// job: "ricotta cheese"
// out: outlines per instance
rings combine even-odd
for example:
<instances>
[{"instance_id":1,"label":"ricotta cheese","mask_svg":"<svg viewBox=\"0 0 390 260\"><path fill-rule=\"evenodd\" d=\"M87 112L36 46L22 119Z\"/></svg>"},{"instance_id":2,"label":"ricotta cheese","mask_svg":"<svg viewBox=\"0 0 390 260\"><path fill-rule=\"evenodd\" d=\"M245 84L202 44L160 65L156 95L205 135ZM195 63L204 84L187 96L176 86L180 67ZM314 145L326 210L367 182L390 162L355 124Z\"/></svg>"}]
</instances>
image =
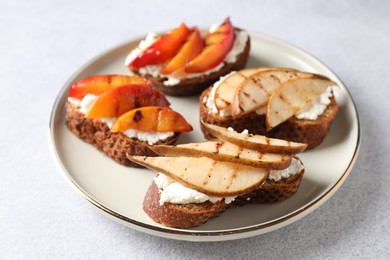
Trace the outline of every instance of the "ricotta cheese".
<instances>
[{"instance_id":1,"label":"ricotta cheese","mask_svg":"<svg viewBox=\"0 0 390 260\"><path fill-rule=\"evenodd\" d=\"M293 175L300 173L304 167L302 163L298 159L292 158L292 160L291 164L288 168L281 170L271 170L269 175L268 178L268 179L276 181L278 181L283 178L287 178Z\"/></svg>"},{"instance_id":2,"label":"ricotta cheese","mask_svg":"<svg viewBox=\"0 0 390 260\"><path fill-rule=\"evenodd\" d=\"M332 93L336 87L334 86L329 86L327 89L313 105L304 111L303 111L297 115L296 114L296 118L301 119L311 120L315 120L325 111L327 107L331 102Z\"/></svg>"},{"instance_id":3,"label":"ricotta cheese","mask_svg":"<svg viewBox=\"0 0 390 260\"><path fill-rule=\"evenodd\" d=\"M237 72L233 71L232 72L228 74L221 77L220 78L217 82L215 82L213 86L207 99L205 102L205 104L213 114L218 114L221 116L230 116L231 114L231 110L232 109L228 108L224 110L218 110L218 109L215 104L214 99L215 101L215 94L217 89L222 82L232 74L236 73Z\"/></svg>"},{"instance_id":4,"label":"ricotta cheese","mask_svg":"<svg viewBox=\"0 0 390 260\"><path fill-rule=\"evenodd\" d=\"M165 175L160 172L157 177L153 178L159 190L160 196L160 202L159 200L160 206L167 202L168 203L178 204L201 203L208 201L215 203L224 199L226 204L230 204L236 197L212 197L205 194L192 189L186 187L172 180Z\"/></svg>"},{"instance_id":5,"label":"ricotta cheese","mask_svg":"<svg viewBox=\"0 0 390 260\"><path fill-rule=\"evenodd\" d=\"M129 66L138 56L155 42L159 37L157 34L153 33L149 33L144 40L141 41L137 47L133 50L131 52L127 57L125 61L125 66Z\"/></svg>"},{"instance_id":6,"label":"ricotta cheese","mask_svg":"<svg viewBox=\"0 0 390 260\"><path fill-rule=\"evenodd\" d=\"M130 138L135 138L141 141L147 142L150 145L156 144L158 142L166 139L174 135L174 132L151 132L141 131L133 129L128 129L121 132ZM85 115L91 108L98 97L92 94L88 94L81 100L73 98L68 98L68 100L71 104L75 106ZM106 123L111 130L113 124L117 118L113 117L114 118L100 118L101 121Z\"/></svg>"}]
</instances>

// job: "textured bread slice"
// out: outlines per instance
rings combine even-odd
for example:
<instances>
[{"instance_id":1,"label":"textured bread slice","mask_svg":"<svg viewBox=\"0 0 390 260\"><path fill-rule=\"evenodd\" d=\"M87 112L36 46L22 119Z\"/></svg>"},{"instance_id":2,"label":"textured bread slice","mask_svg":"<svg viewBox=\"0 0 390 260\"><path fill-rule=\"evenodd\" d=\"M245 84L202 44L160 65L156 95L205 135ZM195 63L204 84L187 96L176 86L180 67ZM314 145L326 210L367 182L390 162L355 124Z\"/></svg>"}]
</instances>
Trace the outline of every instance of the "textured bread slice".
<instances>
[{"instance_id":1,"label":"textured bread slice","mask_svg":"<svg viewBox=\"0 0 390 260\"><path fill-rule=\"evenodd\" d=\"M239 206L247 204L264 204L280 202L285 200L289 198L294 195L297 191L301 183L304 173L304 169L298 174L292 175L287 178L282 178L281 180L275 181L268 178L260 187L260 188L252 192L245 196L241 196L236 198L233 204Z\"/></svg>"},{"instance_id":2,"label":"textured bread slice","mask_svg":"<svg viewBox=\"0 0 390 260\"><path fill-rule=\"evenodd\" d=\"M265 114L259 115L255 112L248 113L238 118L234 118L230 116L222 116L212 113L205 104L211 90L211 86L203 92L200 97L200 120L204 122L228 128L228 127L232 127L235 131L240 132L246 129L252 134L264 135L268 137L282 139L295 142L306 143L308 144L307 149L313 149L322 143L328 132L332 122L338 111L338 106L334 97L331 98L331 102L323 114L318 117L317 120L304 120L293 117L269 131L266 131L266 119ZM211 139L215 138L201 123L201 129L207 139Z\"/></svg>"},{"instance_id":3,"label":"textured bread slice","mask_svg":"<svg viewBox=\"0 0 390 260\"><path fill-rule=\"evenodd\" d=\"M247 204L258 203L273 203L280 202L289 198L295 194L299 187L304 173L304 169L299 173L277 181L273 181L268 179L257 189L246 195L237 197L232 203L227 204L222 200L215 203L208 202L199 203L181 204L165 203L160 206L160 195L159 190L154 181L151 184L145 196L143 203L143 208L150 218L157 222L169 227L178 228L189 228L198 226L203 224L209 220L218 216L230 207L242 206Z\"/></svg>"},{"instance_id":4,"label":"textured bread slice","mask_svg":"<svg viewBox=\"0 0 390 260\"><path fill-rule=\"evenodd\" d=\"M122 165L136 167L143 167L127 159L126 154L148 156L157 156L153 151L149 149L149 145L145 142L130 138L120 132L116 133L111 132L107 124L98 119L88 119L74 106L71 103L67 102L66 107L66 125L68 129L81 139L88 143L92 144L94 146L99 150ZM161 141L157 144L174 144L180 136L180 133L176 133L164 141Z\"/></svg>"},{"instance_id":5,"label":"textured bread slice","mask_svg":"<svg viewBox=\"0 0 390 260\"><path fill-rule=\"evenodd\" d=\"M153 181L146 194L143 203L143 208L150 218L152 218L155 222L160 223L166 226L176 228L189 228L201 225L208 221L208 220L217 216L230 206L223 201L223 200L215 203L205 202L198 204L194 203L188 204L179 204L165 203L161 206L159 202L160 198L159 190L154 181Z\"/></svg>"},{"instance_id":6,"label":"textured bread slice","mask_svg":"<svg viewBox=\"0 0 390 260\"><path fill-rule=\"evenodd\" d=\"M163 92L168 95L175 96L187 96L201 93L205 89L211 85L220 78L220 77L229 73L232 71L236 71L241 69L245 67L247 60L249 56L250 46L250 39L249 35L244 49L241 53L237 55L236 61L234 63L230 63L224 62L222 67L218 70L208 74L204 73L200 75L194 77L181 79L180 82L174 85L166 85L162 83L168 79L164 75L156 76L158 77L148 74L140 74L139 70L131 70L132 73L142 76L152 81L154 86ZM235 28L236 31L241 31L241 29Z\"/></svg>"}]
</instances>

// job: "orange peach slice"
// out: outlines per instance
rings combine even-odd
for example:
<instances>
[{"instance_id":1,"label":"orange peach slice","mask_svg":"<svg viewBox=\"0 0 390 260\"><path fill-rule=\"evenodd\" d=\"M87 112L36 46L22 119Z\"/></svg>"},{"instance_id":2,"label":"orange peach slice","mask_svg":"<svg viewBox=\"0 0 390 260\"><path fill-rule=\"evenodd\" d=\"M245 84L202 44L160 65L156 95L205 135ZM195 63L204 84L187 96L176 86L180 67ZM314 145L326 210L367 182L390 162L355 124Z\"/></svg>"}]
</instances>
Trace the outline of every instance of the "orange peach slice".
<instances>
[{"instance_id":1,"label":"orange peach slice","mask_svg":"<svg viewBox=\"0 0 390 260\"><path fill-rule=\"evenodd\" d=\"M233 46L235 38L234 28L229 19L230 18L226 18L223 24L218 27L215 31L211 33L206 36L206 45L202 52L191 61L188 64L185 69L185 72L190 73L201 73L211 69L215 67L223 61Z\"/></svg>"},{"instance_id":2,"label":"orange peach slice","mask_svg":"<svg viewBox=\"0 0 390 260\"><path fill-rule=\"evenodd\" d=\"M173 29L165 34L154 43L147 49L136 58L130 65L130 67L138 68L143 67L147 65L153 65L160 64L165 62L174 56L179 50L182 45L190 34L191 30L183 23L177 28Z\"/></svg>"},{"instance_id":3,"label":"orange peach slice","mask_svg":"<svg viewBox=\"0 0 390 260\"><path fill-rule=\"evenodd\" d=\"M183 70L187 63L198 55L202 50L204 46L204 44L200 34L199 30L195 29L195 30L188 38L187 42L183 45L178 53L166 64L165 64L161 70L162 75L163 74L170 74L179 70Z\"/></svg>"},{"instance_id":4,"label":"orange peach slice","mask_svg":"<svg viewBox=\"0 0 390 260\"><path fill-rule=\"evenodd\" d=\"M149 107L144 107L132 110L124 114L117 119L114 123L111 129L114 132L125 131L123 130L131 129L143 131L148 132L188 132L193 130L192 126L185 120L183 116L176 112L166 107L151 106Z\"/></svg>"},{"instance_id":5,"label":"orange peach slice","mask_svg":"<svg viewBox=\"0 0 390 260\"><path fill-rule=\"evenodd\" d=\"M146 106L161 106L165 107L170 105L164 94L160 91L154 88L148 86L142 85L127 85L111 89L100 95L86 115L87 118L104 118L117 117L135 108Z\"/></svg>"},{"instance_id":6,"label":"orange peach slice","mask_svg":"<svg viewBox=\"0 0 390 260\"><path fill-rule=\"evenodd\" d=\"M143 77L135 76L131 76L111 74L105 75L98 75L90 77L85 78L73 84L70 88L69 92L68 97L76 98L77 99L81 99L88 94L99 95L112 88L118 87L124 85L132 84L137 85L146 85L151 87L151 82Z\"/></svg>"}]
</instances>

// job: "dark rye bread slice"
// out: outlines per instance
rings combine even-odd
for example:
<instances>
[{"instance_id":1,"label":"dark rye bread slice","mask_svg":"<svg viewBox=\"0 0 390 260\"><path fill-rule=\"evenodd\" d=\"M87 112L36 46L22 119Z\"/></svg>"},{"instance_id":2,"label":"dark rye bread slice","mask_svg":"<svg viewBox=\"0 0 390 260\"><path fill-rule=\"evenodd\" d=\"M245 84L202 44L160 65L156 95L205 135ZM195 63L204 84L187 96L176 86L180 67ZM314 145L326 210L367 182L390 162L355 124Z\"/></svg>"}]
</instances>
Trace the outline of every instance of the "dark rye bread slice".
<instances>
[{"instance_id":1,"label":"dark rye bread slice","mask_svg":"<svg viewBox=\"0 0 390 260\"><path fill-rule=\"evenodd\" d=\"M67 102L66 107L66 125L70 131L74 133L78 137L86 142L91 144L99 150L122 165L141 168L143 167L127 159L126 154L149 156L157 156L153 151L149 149L149 145L145 142L132 138L130 138L120 132L116 133L111 132L107 124L97 119L91 119L85 118L84 114L82 113L74 106L71 103ZM158 144L174 144L181 134L176 132L173 136L163 141L158 142Z\"/></svg>"},{"instance_id":2,"label":"dark rye bread slice","mask_svg":"<svg viewBox=\"0 0 390 260\"><path fill-rule=\"evenodd\" d=\"M225 204L224 199L215 203L208 202L199 203L181 204L165 203L161 206L159 202L160 198L159 190L155 182L153 181L146 194L143 203L143 208L147 215L155 221L169 227L178 228L189 228L198 226L203 224L209 220L218 216L228 208L231 207L243 206L249 204L260 204L281 202L293 196L297 191L300 185L304 173L304 169L299 173L291 176L287 178L283 178L279 181L275 181L267 179L260 187L260 188L244 196L236 197L234 201L229 204Z\"/></svg>"},{"instance_id":3,"label":"dark rye bread slice","mask_svg":"<svg viewBox=\"0 0 390 260\"><path fill-rule=\"evenodd\" d=\"M304 143L308 144L307 149L312 149L321 144L327 135L332 122L338 111L338 106L334 97L331 98L331 102L323 114L318 117L317 120L304 120L293 117L277 126L269 131L266 131L266 115L259 115L254 112L249 113L238 118L233 119L231 116L223 117L217 114L212 114L205 104L205 101L208 97L211 90L211 86L203 92L200 97L200 120L207 123L225 127L232 127L235 131L240 132L246 129L252 134L264 135L269 137ZM214 138L201 123L201 129L207 139L212 139Z\"/></svg>"},{"instance_id":4,"label":"dark rye bread slice","mask_svg":"<svg viewBox=\"0 0 390 260\"><path fill-rule=\"evenodd\" d=\"M224 211L230 205L225 204L223 200L215 203L207 202L196 204L197 203L183 204L179 204L165 203L161 206L159 202L160 198L159 189L153 180L146 194L143 203L143 208L147 215L155 221L155 222L160 223L168 227L179 228L189 228L201 225L208 221L210 219L216 217Z\"/></svg>"},{"instance_id":5,"label":"dark rye bread slice","mask_svg":"<svg viewBox=\"0 0 390 260\"><path fill-rule=\"evenodd\" d=\"M237 57L236 62L230 63L224 62L223 67L219 70L206 75L207 74L203 74L192 78L185 78L181 79L179 83L175 85L169 86L163 84L163 82L168 79L162 75L157 77L155 77L149 74L140 74L138 70L130 69L134 74L142 76L152 81L154 86L166 94L172 96L186 96L198 94L218 80L222 76L227 74L233 71L237 71L245 67L247 61L249 56L250 48L250 38L248 33L248 39L245 46L244 51L240 53ZM236 31L241 31L241 29L235 28Z\"/></svg>"},{"instance_id":6,"label":"dark rye bread slice","mask_svg":"<svg viewBox=\"0 0 390 260\"><path fill-rule=\"evenodd\" d=\"M260 188L252 192L245 196L241 196L236 198L234 202L234 205L240 206L248 204L269 204L283 201L289 198L294 195L297 191L301 183L304 173L304 169L298 174L292 175L286 178L283 178L277 181L268 179L260 186Z\"/></svg>"}]
</instances>

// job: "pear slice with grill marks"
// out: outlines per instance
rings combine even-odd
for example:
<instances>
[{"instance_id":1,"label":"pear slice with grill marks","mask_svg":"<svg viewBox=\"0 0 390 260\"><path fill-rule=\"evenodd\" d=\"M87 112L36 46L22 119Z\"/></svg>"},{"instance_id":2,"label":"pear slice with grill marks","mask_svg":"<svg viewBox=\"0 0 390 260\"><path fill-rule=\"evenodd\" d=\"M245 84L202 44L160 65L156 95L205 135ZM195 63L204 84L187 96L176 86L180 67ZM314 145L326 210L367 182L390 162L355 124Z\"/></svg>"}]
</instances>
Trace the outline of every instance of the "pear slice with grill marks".
<instances>
[{"instance_id":1,"label":"pear slice with grill marks","mask_svg":"<svg viewBox=\"0 0 390 260\"><path fill-rule=\"evenodd\" d=\"M175 146L167 145L156 145L149 148L159 155L166 156L179 157L183 156L192 157L207 157L216 160L236 163L256 167L261 167L267 169L281 170L286 168L291 164L292 156L284 154L265 153L258 150L247 149L228 142L218 141L205 141L207 142L183 144Z\"/></svg>"},{"instance_id":2,"label":"pear slice with grill marks","mask_svg":"<svg viewBox=\"0 0 390 260\"><path fill-rule=\"evenodd\" d=\"M134 162L167 175L170 178L186 187L196 190L210 196L226 197L231 196L238 196L246 194L258 188L269 175L269 170L227 162L218 161L205 157L196 158L190 157L156 157L134 156L127 155L128 159Z\"/></svg>"},{"instance_id":3,"label":"pear slice with grill marks","mask_svg":"<svg viewBox=\"0 0 390 260\"><path fill-rule=\"evenodd\" d=\"M244 80L238 88L237 87L233 98L232 107L232 116L235 118L253 111L262 106L266 105L267 102L273 91L277 89L282 83L295 78L308 78L321 77L315 74L297 71L293 69L281 68L277 68L258 72L250 76L250 77Z\"/></svg>"},{"instance_id":4,"label":"pear slice with grill marks","mask_svg":"<svg viewBox=\"0 0 390 260\"><path fill-rule=\"evenodd\" d=\"M290 141L273 138L269 138L265 136L261 135L257 135L241 133L222 127L215 125L209 124L202 121L201 120L201 124L208 130L210 134L219 139L228 142L233 143L241 147L251 149L258 150L262 152L272 153L289 154L297 154L304 151L308 144L294 142Z\"/></svg>"},{"instance_id":5,"label":"pear slice with grill marks","mask_svg":"<svg viewBox=\"0 0 390 260\"><path fill-rule=\"evenodd\" d=\"M319 99L322 93L324 93L329 86L337 86L337 84L329 79L319 78L296 78L284 82L277 90L273 92L268 101L266 118L267 130L271 129L287 120L291 117L303 111L312 106L315 101Z\"/></svg>"},{"instance_id":6,"label":"pear slice with grill marks","mask_svg":"<svg viewBox=\"0 0 390 260\"><path fill-rule=\"evenodd\" d=\"M215 105L218 110L224 110L230 108L237 87L244 81L252 75L257 73L263 71L270 69L269 67L261 67L257 68L252 68L241 70L226 76L216 89L214 97L214 101Z\"/></svg>"}]
</instances>

